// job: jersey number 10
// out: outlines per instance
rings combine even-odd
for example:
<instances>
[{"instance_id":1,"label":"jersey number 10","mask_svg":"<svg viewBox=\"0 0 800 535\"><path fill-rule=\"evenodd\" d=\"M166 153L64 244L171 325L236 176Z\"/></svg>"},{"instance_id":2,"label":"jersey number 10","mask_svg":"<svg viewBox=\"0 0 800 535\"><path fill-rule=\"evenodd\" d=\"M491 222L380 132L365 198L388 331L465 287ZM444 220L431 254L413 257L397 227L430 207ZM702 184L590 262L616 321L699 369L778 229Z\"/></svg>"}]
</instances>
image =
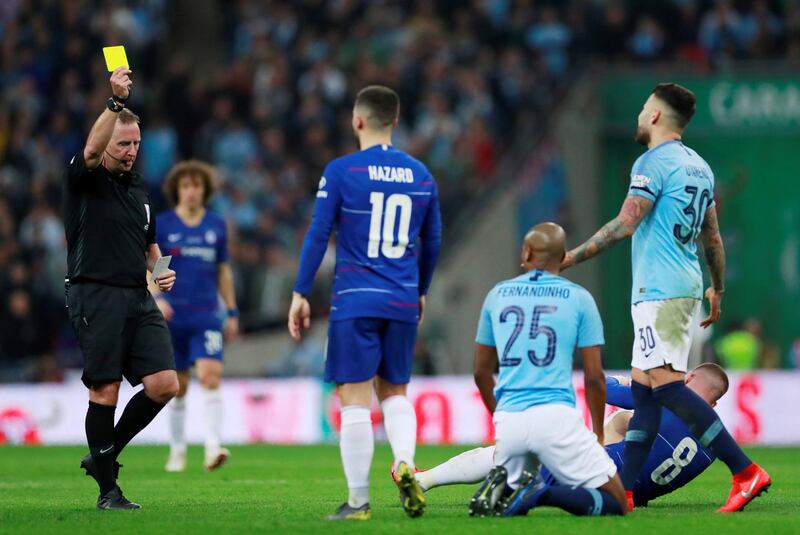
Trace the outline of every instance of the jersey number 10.
<instances>
[{"instance_id":1,"label":"jersey number 10","mask_svg":"<svg viewBox=\"0 0 800 535\"><path fill-rule=\"evenodd\" d=\"M404 255L409 242L409 234L411 219L412 199L406 194L391 194L384 203L385 194L381 192L372 192L370 196L370 202L372 206L371 214L367 255L370 258L378 258L381 253L387 258L398 259ZM394 234L395 226L398 226L396 240ZM399 223L397 222L399 211Z\"/></svg>"}]
</instances>

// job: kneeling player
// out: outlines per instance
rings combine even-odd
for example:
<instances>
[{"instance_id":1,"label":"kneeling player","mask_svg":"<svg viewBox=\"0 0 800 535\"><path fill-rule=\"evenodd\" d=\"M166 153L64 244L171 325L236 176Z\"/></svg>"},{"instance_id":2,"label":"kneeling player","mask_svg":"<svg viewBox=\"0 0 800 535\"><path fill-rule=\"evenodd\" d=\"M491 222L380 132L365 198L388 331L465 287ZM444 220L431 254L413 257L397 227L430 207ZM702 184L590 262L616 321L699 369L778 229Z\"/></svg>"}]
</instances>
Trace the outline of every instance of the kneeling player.
<instances>
[{"instance_id":1,"label":"kneeling player","mask_svg":"<svg viewBox=\"0 0 800 535\"><path fill-rule=\"evenodd\" d=\"M522 501L529 505L552 505L578 515L625 515L625 495L616 467L602 446L605 393L600 347L604 343L602 323L594 300L585 289L558 276L560 263L565 253L565 235L562 228L552 222L535 226L527 235L522 250L522 264L526 271L524 275L500 283L487 294L480 318L476 340L475 379L484 402L493 413L496 432L495 466L471 500L469 510L472 516L498 515ZM595 435L584 426L582 415L575 407L575 396L571 378L573 354L576 347L581 349L584 363L586 394ZM549 486L538 480L536 486L529 485L538 471L540 461L550 467L561 485ZM499 378L495 389L493 373L499 363Z\"/></svg>"},{"instance_id":2,"label":"kneeling player","mask_svg":"<svg viewBox=\"0 0 800 535\"><path fill-rule=\"evenodd\" d=\"M213 470L223 465L231 453L221 446L221 432L223 409L219 387L223 366L223 325L219 314L218 293L227 307L224 331L227 340L238 334L238 319L232 273L228 260L226 227L223 219L206 210L214 185L212 167L200 161L190 160L175 165L168 174L164 184L164 193L176 209L158 215L157 240L163 251L173 256L172 264L179 267L184 274L182 281L171 294L158 294L156 301L169 325L175 352L180 391L170 405L170 453L165 469L171 472L183 471L186 465L185 418L185 399L192 366L196 366L197 374L203 392L206 424L204 466L206 470Z\"/></svg>"},{"instance_id":3,"label":"kneeling player","mask_svg":"<svg viewBox=\"0 0 800 535\"><path fill-rule=\"evenodd\" d=\"M684 423L668 410L664 409L657 439L637 480L634 489L634 498L636 506L645 506L654 499L677 490L696 478L714 462L715 456L694 437ZM444 485L477 483L485 478L494 464L494 445L464 452L433 468L416 474L417 479L424 491ZM699 366L687 374L686 385L712 406L724 395L728 388L728 379L723 369L714 364L707 363ZM606 449L620 472L623 465L624 437L633 411L623 410L611 415L604 427ZM629 380L609 377L607 381L607 403L625 409L633 409L633 401ZM555 479L545 466L540 471L544 481L551 485L556 483ZM510 512L523 515L527 510L523 507Z\"/></svg>"}]
</instances>

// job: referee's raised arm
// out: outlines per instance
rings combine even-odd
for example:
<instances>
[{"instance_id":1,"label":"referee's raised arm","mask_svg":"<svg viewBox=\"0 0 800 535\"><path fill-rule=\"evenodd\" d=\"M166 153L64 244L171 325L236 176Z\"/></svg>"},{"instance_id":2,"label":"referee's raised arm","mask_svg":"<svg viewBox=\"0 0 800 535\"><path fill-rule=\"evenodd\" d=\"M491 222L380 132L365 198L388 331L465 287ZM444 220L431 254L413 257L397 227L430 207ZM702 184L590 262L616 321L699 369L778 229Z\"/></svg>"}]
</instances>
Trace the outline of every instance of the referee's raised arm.
<instances>
[{"instance_id":1,"label":"referee's raised arm","mask_svg":"<svg viewBox=\"0 0 800 535\"><path fill-rule=\"evenodd\" d=\"M130 88L133 83L130 77L132 71L123 67L119 67L111 74L110 81L113 96L107 101L107 107L95 122L89 134L83 153L87 169L93 169L100 165L114 129L118 114L123 108L130 94Z\"/></svg>"}]
</instances>

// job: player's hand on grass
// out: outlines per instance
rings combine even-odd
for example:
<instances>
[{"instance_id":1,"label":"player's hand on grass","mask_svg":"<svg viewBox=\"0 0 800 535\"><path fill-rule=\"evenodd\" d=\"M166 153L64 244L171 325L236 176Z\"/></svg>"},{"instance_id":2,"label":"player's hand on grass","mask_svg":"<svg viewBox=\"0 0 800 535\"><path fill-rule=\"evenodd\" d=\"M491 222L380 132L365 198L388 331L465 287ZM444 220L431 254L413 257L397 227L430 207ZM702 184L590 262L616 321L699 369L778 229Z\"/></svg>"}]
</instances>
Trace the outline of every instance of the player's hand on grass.
<instances>
[{"instance_id":1,"label":"player's hand on grass","mask_svg":"<svg viewBox=\"0 0 800 535\"><path fill-rule=\"evenodd\" d=\"M708 317L702 321L701 320L700 327L707 328L720 319L721 313L721 307L722 293L711 287L706 290L705 295L706 299L708 299L710 306L710 311Z\"/></svg>"},{"instance_id":2,"label":"player's hand on grass","mask_svg":"<svg viewBox=\"0 0 800 535\"><path fill-rule=\"evenodd\" d=\"M239 322L238 317L228 317L225 322L223 329L224 333L224 337L226 341L231 341L237 338L239 333Z\"/></svg>"},{"instance_id":3,"label":"player's hand on grass","mask_svg":"<svg viewBox=\"0 0 800 535\"><path fill-rule=\"evenodd\" d=\"M288 316L288 327L290 335L295 342L299 342L302 335L302 330L306 330L310 328L310 306L308 300L301 294L294 292Z\"/></svg>"},{"instance_id":4,"label":"player's hand on grass","mask_svg":"<svg viewBox=\"0 0 800 535\"><path fill-rule=\"evenodd\" d=\"M419 318L418 325L422 325L424 319L424 315L426 306L426 297L425 295L421 295L419 299Z\"/></svg>"},{"instance_id":5,"label":"player's hand on grass","mask_svg":"<svg viewBox=\"0 0 800 535\"><path fill-rule=\"evenodd\" d=\"M161 312L167 322L171 321L174 316L174 310L170 304L162 297L155 299L155 301L157 306Z\"/></svg>"},{"instance_id":6,"label":"player's hand on grass","mask_svg":"<svg viewBox=\"0 0 800 535\"><path fill-rule=\"evenodd\" d=\"M123 100L128 99L130 92L130 88L133 82L130 78L132 71L124 67L119 67L111 73L110 82L113 95Z\"/></svg>"},{"instance_id":7,"label":"player's hand on grass","mask_svg":"<svg viewBox=\"0 0 800 535\"><path fill-rule=\"evenodd\" d=\"M169 292L172 288L176 279L176 271L169 269L160 274L156 281L160 291L165 292Z\"/></svg>"}]
</instances>

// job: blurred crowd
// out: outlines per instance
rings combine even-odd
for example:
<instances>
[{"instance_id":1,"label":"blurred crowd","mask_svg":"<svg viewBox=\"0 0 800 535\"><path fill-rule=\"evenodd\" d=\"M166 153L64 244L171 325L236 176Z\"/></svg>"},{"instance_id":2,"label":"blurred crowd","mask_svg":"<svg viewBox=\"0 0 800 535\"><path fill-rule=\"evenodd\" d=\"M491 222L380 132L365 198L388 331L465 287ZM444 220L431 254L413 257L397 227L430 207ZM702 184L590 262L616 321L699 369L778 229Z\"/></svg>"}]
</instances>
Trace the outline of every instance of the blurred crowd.
<instances>
[{"instance_id":1,"label":"blurred crowd","mask_svg":"<svg viewBox=\"0 0 800 535\"><path fill-rule=\"evenodd\" d=\"M66 252L60 213L61 177L68 161L81 147L110 90L100 49L107 44L125 44L135 80L130 107L143 117L139 170L149 183L156 208L168 209L159 187L168 168L184 157L210 160L220 169L220 188L212 207L230 223L231 252L244 328L252 330L282 322L315 189L324 164L337 155L356 150L349 127L353 94L364 85L381 82L398 90L403 114L394 143L423 160L437 177L441 193L446 244L457 240L445 231L463 209L499 180L498 161L531 145L516 135L523 125L542 123L570 74L594 60L621 62L687 61L704 70L742 59L800 59L800 1L666 0L662 2L610 0L559 1L501 0L392 2L376 0L221 0L192 3L186 0L2 0L0 8L0 379L58 379L59 369L79 359L62 307ZM184 49L211 41L216 52L201 59ZM198 28L182 28L181 9L196 9ZM327 293L323 283L314 302L324 314Z\"/></svg>"}]
</instances>

